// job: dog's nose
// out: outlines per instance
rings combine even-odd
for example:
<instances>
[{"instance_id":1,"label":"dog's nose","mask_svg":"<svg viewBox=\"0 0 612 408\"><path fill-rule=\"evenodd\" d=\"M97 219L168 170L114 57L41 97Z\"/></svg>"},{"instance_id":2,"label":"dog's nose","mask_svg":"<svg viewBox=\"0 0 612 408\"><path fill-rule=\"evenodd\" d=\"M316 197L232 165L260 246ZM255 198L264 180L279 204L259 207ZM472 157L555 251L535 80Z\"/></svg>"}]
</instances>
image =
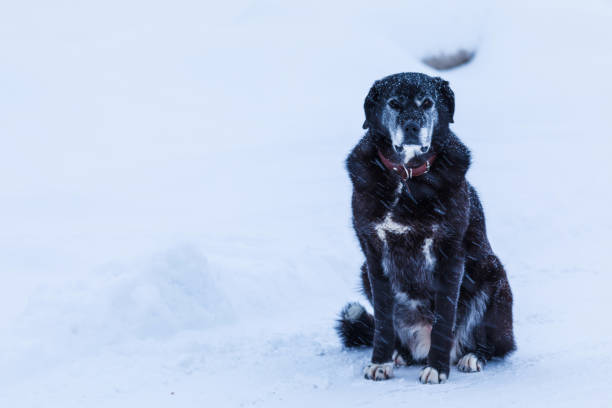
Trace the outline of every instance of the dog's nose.
<instances>
[{"instance_id":1,"label":"dog's nose","mask_svg":"<svg viewBox=\"0 0 612 408\"><path fill-rule=\"evenodd\" d=\"M405 124L404 129L406 137L409 140L418 141L418 137L420 129L416 122L412 121L410 121Z\"/></svg>"},{"instance_id":2,"label":"dog's nose","mask_svg":"<svg viewBox=\"0 0 612 408\"><path fill-rule=\"evenodd\" d=\"M422 146L420 150L421 150L422 153L426 153L429 149L429 146Z\"/></svg>"},{"instance_id":3,"label":"dog's nose","mask_svg":"<svg viewBox=\"0 0 612 408\"><path fill-rule=\"evenodd\" d=\"M394 149L397 153L401 153L403 149L403 146L401 145L393 145Z\"/></svg>"}]
</instances>

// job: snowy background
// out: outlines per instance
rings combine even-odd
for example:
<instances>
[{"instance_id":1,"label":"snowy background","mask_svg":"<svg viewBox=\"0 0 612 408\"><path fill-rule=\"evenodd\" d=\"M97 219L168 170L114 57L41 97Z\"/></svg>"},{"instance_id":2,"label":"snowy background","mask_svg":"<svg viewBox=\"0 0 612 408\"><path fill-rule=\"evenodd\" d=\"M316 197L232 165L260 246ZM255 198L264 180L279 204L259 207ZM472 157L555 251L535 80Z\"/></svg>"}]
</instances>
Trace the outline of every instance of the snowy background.
<instances>
[{"instance_id":1,"label":"snowy background","mask_svg":"<svg viewBox=\"0 0 612 408\"><path fill-rule=\"evenodd\" d=\"M369 406L388 403L464 406L607 406L611 404L612 337L610 275L612 184L612 79L612 1L409 1L287 2L279 0L204 2L194 1L25 1L0 4L0 407L111 407ZM490 363L482 374L464 374L453 370L448 384L428 387L417 383L419 367L398 369L393 380L374 384L361 378L370 350L343 351L332 329L337 312L349 300L358 300L358 269L363 259L350 223L350 184L343 166L345 156L362 135L362 100L375 79L400 71L419 71L448 78L456 94L455 131L473 151L474 162L468 176L482 195L492 245L506 266L515 296L517 352L506 361ZM420 62L424 56L463 48L478 51L471 64L438 74Z\"/></svg>"}]
</instances>

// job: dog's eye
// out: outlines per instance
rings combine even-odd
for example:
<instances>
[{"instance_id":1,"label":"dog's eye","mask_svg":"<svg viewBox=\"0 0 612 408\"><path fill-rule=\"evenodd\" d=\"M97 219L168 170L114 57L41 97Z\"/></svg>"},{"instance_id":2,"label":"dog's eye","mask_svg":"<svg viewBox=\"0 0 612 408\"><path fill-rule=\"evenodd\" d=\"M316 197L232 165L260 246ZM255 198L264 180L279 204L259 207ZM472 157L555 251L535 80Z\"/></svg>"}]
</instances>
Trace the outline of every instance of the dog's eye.
<instances>
[{"instance_id":1,"label":"dog's eye","mask_svg":"<svg viewBox=\"0 0 612 408\"><path fill-rule=\"evenodd\" d=\"M395 99L391 99L393 100L388 101L388 105L393 109L396 110L400 110L401 108L401 104Z\"/></svg>"},{"instance_id":2,"label":"dog's eye","mask_svg":"<svg viewBox=\"0 0 612 408\"><path fill-rule=\"evenodd\" d=\"M426 109L424 110L430 109L433 105L433 103L431 99L427 98L421 102L421 108Z\"/></svg>"}]
</instances>

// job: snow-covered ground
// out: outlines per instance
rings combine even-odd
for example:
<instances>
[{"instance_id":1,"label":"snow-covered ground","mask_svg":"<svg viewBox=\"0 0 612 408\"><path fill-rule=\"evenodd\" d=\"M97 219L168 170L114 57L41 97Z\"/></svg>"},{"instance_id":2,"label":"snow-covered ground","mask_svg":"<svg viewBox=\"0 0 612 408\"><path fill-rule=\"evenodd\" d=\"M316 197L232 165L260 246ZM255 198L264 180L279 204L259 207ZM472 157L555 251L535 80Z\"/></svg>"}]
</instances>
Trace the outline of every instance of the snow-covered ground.
<instances>
[{"instance_id":1,"label":"snow-covered ground","mask_svg":"<svg viewBox=\"0 0 612 408\"><path fill-rule=\"evenodd\" d=\"M0 9L0 296L0 407L364 406L402 404L465 406L610 406L612 358L610 275L612 184L612 96L612 2L603 0L533 2L450 1L316 2L289 3L280 0L219 2L108 1L5 2ZM452 372L448 384L428 387L417 383L418 367L398 369L393 380L375 383L361 377L370 350L343 351L332 328L336 314L347 301L358 300L358 268L363 260L350 224L350 186L342 162L362 134L362 100L374 79L403 70L440 75L419 62L425 54L476 47L473 63L443 74L456 92L455 131L473 151L474 163L468 175L482 196L492 245L506 266L514 292L517 352L505 361L492 362L479 374Z\"/></svg>"}]
</instances>

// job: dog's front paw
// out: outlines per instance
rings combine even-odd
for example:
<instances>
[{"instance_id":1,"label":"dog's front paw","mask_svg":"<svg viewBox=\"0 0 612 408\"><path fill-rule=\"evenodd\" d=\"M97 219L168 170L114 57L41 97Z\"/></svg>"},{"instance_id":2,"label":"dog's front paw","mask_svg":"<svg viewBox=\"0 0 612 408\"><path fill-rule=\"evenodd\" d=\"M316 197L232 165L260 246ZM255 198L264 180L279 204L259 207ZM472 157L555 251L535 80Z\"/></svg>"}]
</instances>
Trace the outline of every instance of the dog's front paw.
<instances>
[{"instance_id":1,"label":"dog's front paw","mask_svg":"<svg viewBox=\"0 0 612 408\"><path fill-rule=\"evenodd\" d=\"M421 383L426 384L440 384L445 382L448 378L448 374L443 372L441 373L436 369L432 367L428 366L423 368L420 374L419 379Z\"/></svg>"},{"instance_id":2,"label":"dog's front paw","mask_svg":"<svg viewBox=\"0 0 612 408\"><path fill-rule=\"evenodd\" d=\"M369 379L376 381L385 380L393 377L393 363L384 363L380 364L374 363L370 363L365 367L364 372L364 378Z\"/></svg>"},{"instance_id":3,"label":"dog's front paw","mask_svg":"<svg viewBox=\"0 0 612 408\"><path fill-rule=\"evenodd\" d=\"M476 354L472 353L468 353L462 357L457 363L457 367L459 371L471 373L472 372L478 372L484 370L485 361L477 356Z\"/></svg>"}]
</instances>

